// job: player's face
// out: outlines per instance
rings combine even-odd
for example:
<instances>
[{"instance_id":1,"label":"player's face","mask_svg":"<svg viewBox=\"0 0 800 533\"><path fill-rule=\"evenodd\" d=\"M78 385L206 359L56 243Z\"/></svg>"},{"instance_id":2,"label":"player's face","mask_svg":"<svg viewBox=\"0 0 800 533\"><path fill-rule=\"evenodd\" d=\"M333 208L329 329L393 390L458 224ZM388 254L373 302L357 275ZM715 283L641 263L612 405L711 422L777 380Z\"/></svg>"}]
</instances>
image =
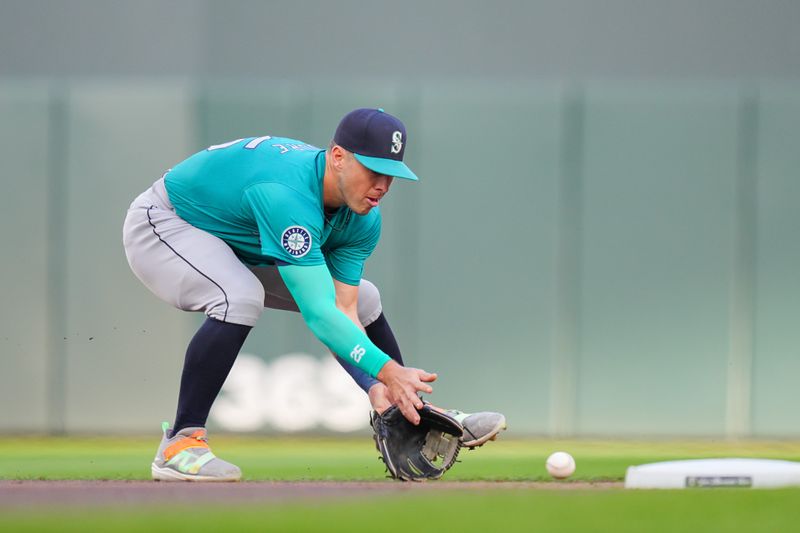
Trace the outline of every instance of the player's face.
<instances>
[{"instance_id":1,"label":"player's face","mask_svg":"<svg viewBox=\"0 0 800 533\"><path fill-rule=\"evenodd\" d=\"M342 170L339 177L338 186L342 198L348 207L354 212L362 215L368 213L372 208L377 206L383 197L388 193L393 177L375 173L358 162L352 154L348 153L343 163Z\"/></svg>"}]
</instances>

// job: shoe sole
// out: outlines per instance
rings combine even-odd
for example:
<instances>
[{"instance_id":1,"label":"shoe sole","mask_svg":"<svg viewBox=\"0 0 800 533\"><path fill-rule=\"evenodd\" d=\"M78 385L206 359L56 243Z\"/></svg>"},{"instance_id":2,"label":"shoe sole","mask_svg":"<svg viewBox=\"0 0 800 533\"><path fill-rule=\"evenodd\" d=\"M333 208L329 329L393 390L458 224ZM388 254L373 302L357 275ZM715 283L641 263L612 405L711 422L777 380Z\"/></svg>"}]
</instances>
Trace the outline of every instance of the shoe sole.
<instances>
[{"instance_id":1,"label":"shoe sole","mask_svg":"<svg viewBox=\"0 0 800 533\"><path fill-rule=\"evenodd\" d=\"M151 467L152 480L159 481L175 482L179 481L198 482L235 482L241 480L241 474L234 476L221 477L211 476L204 476L184 474L173 469L160 467L152 462Z\"/></svg>"},{"instance_id":2,"label":"shoe sole","mask_svg":"<svg viewBox=\"0 0 800 533\"><path fill-rule=\"evenodd\" d=\"M487 442L496 440L499 432L506 429L507 425L505 417L502 417L496 426L490 431L481 437L481 438L466 442L462 442L462 446L471 449L481 446Z\"/></svg>"}]
</instances>

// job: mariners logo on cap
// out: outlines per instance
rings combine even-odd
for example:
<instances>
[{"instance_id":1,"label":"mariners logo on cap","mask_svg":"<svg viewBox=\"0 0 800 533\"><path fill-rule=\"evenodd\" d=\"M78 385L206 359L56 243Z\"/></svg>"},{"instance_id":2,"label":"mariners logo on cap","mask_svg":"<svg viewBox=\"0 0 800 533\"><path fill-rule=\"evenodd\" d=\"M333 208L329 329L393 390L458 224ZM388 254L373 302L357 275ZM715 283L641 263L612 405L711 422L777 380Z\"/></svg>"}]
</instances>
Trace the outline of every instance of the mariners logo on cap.
<instances>
[{"instance_id":1,"label":"mariners logo on cap","mask_svg":"<svg viewBox=\"0 0 800 533\"><path fill-rule=\"evenodd\" d=\"M394 131L392 137L392 142L391 153L395 154L399 154L402 149L402 132L398 131Z\"/></svg>"},{"instance_id":2,"label":"mariners logo on cap","mask_svg":"<svg viewBox=\"0 0 800 533\"><path fill-rule=\"evenodd\" d=\"M295 257L301 257L308 253L311 247L312 239L310 234L303 226L290 226L283 232L281 240L282 245L289 254Z\"/></svg>"}]
</instances>

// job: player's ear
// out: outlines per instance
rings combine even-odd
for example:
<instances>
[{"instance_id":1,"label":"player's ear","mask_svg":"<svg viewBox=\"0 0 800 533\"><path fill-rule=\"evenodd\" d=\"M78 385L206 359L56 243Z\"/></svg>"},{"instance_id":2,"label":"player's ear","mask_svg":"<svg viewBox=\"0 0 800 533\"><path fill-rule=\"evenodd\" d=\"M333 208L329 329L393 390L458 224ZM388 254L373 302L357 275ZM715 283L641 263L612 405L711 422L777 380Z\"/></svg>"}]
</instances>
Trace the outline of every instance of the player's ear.
<instances>
[{"instance_id":1,"label":"player's ear","mask_svg":"<svg viewBox=\"0 0 800 533\"><path fill-rule=\"evenodd\" d=\"M348 154L346 150L340 146L333 143L329 151L333 165L337 170L341 170L344 164Z\"/></svg>"}]
</instances>

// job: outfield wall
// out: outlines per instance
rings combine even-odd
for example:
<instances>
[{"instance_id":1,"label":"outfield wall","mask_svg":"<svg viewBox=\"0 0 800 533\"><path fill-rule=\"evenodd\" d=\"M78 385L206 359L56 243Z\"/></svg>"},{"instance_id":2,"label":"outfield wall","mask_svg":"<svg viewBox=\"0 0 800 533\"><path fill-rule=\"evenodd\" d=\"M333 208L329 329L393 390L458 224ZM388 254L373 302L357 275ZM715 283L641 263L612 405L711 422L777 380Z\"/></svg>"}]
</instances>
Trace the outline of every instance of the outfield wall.
<instances>
[{"instance_id":1,"label":"outfield wall","mask_svg":"<svg viewBox=\"0 0 800 533\"><path fill-rule=\"evenodd\" d=\"M403 118L409 128L408 163L421 177L419 184L396 183L384 206L384 236L365 274L381 288L386 314L395 328L408 363L441 373L433 401L458 408L503 410L519 434L797 436L800 328L800 178L800 85L786 82L654 83L434 82L414 87L387 82L331 84L324 89L293 82L73 81L0 81L0 156L5 207L0 215L4 304L0 310L0 432L78 432L153 431L174 409L183 351L200 318L171 309L151 296L129 271L121 245L121 225L130 200L176 162L207 145L249 135L286 134L325 147L340 116L356 106L379 105ZM297 392L331 378L324 351L296 315L267 311L244 349L265 362L257 379L228 392L227 409L285 400L285 407L312 412L358 391L347 383L324 394L306 396ZM359 425L333 427L319 420L297 427L282 425L266 408L258 422L237 426L257 431L358 429Z\"/></svg>"}]
</instances>

